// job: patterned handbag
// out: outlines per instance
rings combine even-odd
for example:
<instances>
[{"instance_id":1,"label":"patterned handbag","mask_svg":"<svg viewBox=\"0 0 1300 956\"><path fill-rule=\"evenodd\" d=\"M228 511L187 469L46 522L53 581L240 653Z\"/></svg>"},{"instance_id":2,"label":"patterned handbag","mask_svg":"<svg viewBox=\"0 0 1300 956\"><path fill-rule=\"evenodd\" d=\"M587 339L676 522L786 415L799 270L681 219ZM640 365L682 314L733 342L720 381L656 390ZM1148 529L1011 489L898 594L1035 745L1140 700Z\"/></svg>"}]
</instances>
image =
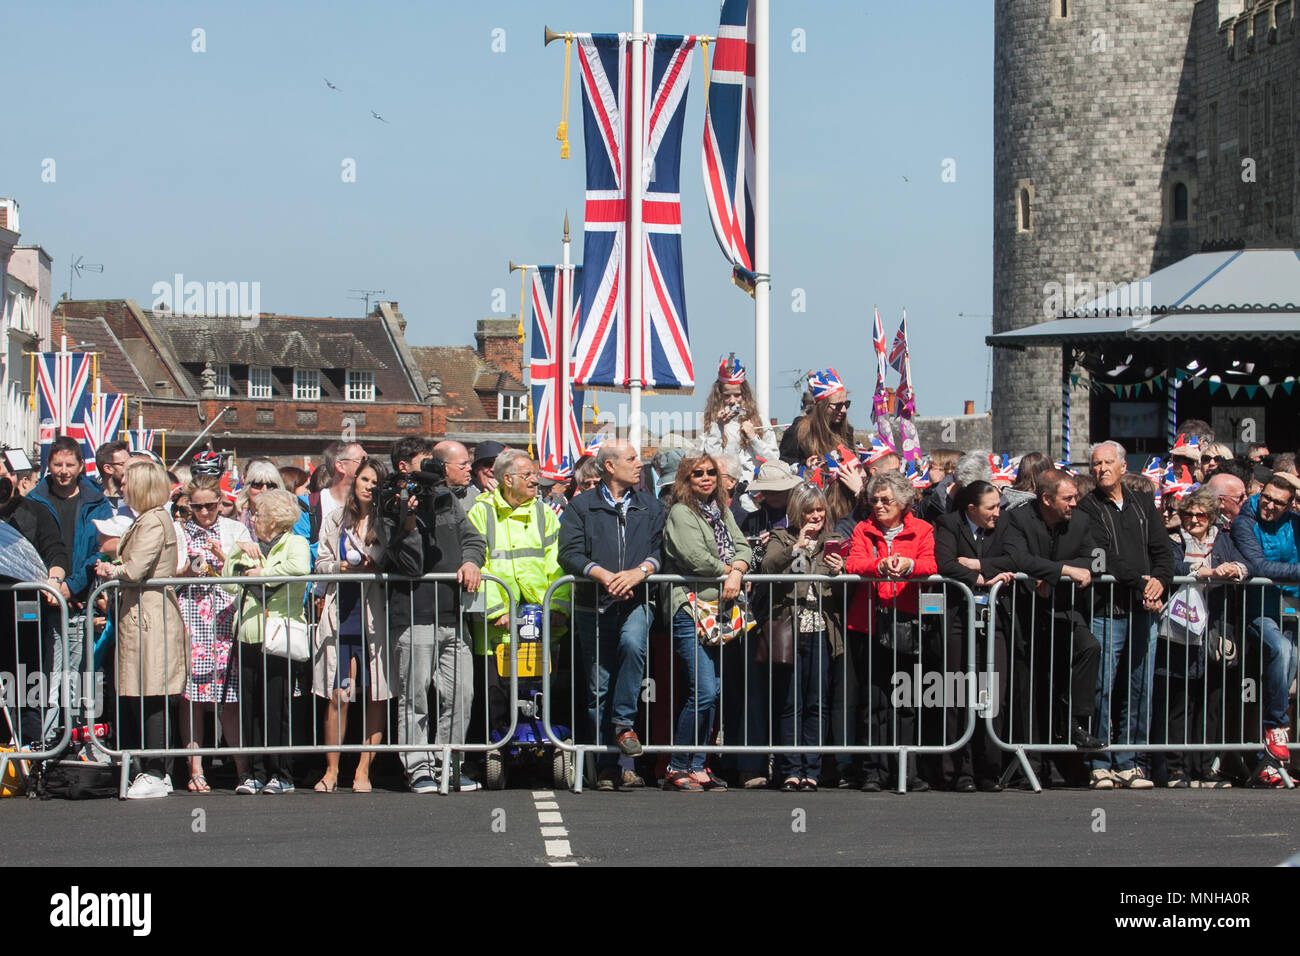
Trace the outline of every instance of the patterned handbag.
<instances>
[{"instance_id":1,"label":"patterned handbag","mask_svg":"<svg viewBox=\"0 0 1300 956\"><path fill-rule=\"evenodd\" d=\"M702 599L694 592L689 592L686 597L696 621L696 633L702 645L711 646L725 644L743 635L756 626L747 600L743 595L734 600L726 602L715 602Z\"/></svg>"}]
</instances>

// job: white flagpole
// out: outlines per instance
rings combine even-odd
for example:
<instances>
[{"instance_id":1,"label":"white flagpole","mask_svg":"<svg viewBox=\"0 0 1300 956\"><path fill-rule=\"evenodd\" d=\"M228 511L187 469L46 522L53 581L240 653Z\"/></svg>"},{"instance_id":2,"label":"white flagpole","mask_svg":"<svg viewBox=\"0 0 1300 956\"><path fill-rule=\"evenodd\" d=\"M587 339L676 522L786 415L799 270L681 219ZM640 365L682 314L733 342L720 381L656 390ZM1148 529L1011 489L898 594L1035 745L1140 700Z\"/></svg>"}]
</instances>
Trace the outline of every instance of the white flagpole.
<instances>
[{"instance_id":1,"label":"white flagpole","mask_svg":"<svg viewBox=\"0 0 1300 956\"><path fill-rule=\"evenodd\" d=\"M94 380L94 390L92 398L91 413L92 425L96 431L103 427L103 417L101 387L101 380L97 375ZM92 452L96 449L92 448Z\"/></svg>"},{"instance_id":2,"label":"white flagpole","mask_svg":"<svg viewBox=\"0 0 1300 956\"><path fill-rule=\"evenodd\" d=\"M563 292L555 337L555 356L559 364L558 391L556 398L559 402L559 432L557 438L556 465L561 467L567 448L567 429L571 409L570 360L572 345L568 337L571 326L573 309L573 281L574 271L570 261L570 234L567 210L564 221L562 266Z\"/></svg>"},{"instance_id":3,"label":"white flagpole","mask_svg":"<svg viewBox=\"0 0 1300 956\"><path fill-rule=\"evenodd\" d=\"M755 119L754 199L755 231L754 266L756 277L754 292L755 338L754 391L761 418L766 424L770 419L770 292L769 173L769 0L755 0L753 11L755 19L755 72L754 95Z\"/></svg>"},{"instance_id":4,"label":"white flagpole","mask_svg":"<svg viewBox=\"0 0 1300 956\"><path fill-rule=\"evenodd\" d=\"M629 284L627 302L630 335L629 352L630 420L628 438L630 444L639 451L641 439L640 428L641 415L642 365L642 186L644 102L644 67L645 37L643 33L643 0L634 0L630 92L630 142L627 146L629 159L625 187L631 209L628 241Z\"/></svg>"},{"instance_id":5,"label":"white flagpole","mask_svg":"<svg viewBox=\"0 0 1300 956\"><path fill-rule=\"evenodd\" d=\"M67 419L69 414L67 404L71 387L71 369L69 356L66 343L67 338L65 334L61 338L60 352L56 365L56 401L58 406L55 411L56 421L56 435L61 436L66 434Z\"/></svg>"}]
</instances>

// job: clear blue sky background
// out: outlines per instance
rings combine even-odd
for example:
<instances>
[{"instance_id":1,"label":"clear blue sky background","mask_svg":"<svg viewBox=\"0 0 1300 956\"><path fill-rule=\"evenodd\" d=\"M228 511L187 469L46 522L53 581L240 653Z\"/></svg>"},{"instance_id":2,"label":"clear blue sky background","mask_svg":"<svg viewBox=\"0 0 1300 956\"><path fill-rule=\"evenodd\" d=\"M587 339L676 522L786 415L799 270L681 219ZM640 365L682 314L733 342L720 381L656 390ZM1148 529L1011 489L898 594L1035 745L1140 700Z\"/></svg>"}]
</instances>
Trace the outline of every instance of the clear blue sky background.
<instances>
[{"instance_id":1,"label":"clear blue sky background","mask_svg":"<svg viewBox=\"0 0 1300 956\"><path fill-rule=\"evenodd\" d=\"M579 261L584 159L576 63L570 102L573 157L562 162L554 136L560 108L564 45L542 46L542 27L603 32L631 29L631 0L483 0L477 3L101 2L5 0L6 105L0 161L0 193L20 201L23 241L41 244L54 258L54 298L65 293L73 254L105 267L75 281L77 298L131 297L148 307L152 285L179 273L198 281L259 281L264 312L359 316L364 305L347 299L351 288L382 289L401 304L412 344L469 344L476 319L492 315L493 290L505 288L509 312L519 309L519 276L507 274L507 261L554 262L566 207L575 225L574 259ZM959 414L963 398L985 409L992 256L992 4L959 0L914 3L772 1L772 409L786 423L796 409L795 370L836 365L857 398L854 422L866 423L875 374L870 352L871 306L878 303L891 340L903 307L908 311L920 414ZM709 224L700 170L702 67L697 55L687 107L682 196L687 305L698 379L707 386L718 357L734 349L747 366L753 357L752 301L733 286ZM646 0L646 30L667 33L715 33L718 5L710 0ZM694 410L704 402L701 389L693 399L647 398L646 410ZM357 182L341 182L343 158L356 159ZM40 181L45 157L57 161L57 182ZM190 51L195 27L206 30L206 53ZM940 180L945 158L956 160L956 182ZM505 30L505 53L492 52L494 28ZM806 295L806 313L791 311L796 288ZM792 50L794 30L803 30L807 52Z\"/></svg>"}]
</instances>

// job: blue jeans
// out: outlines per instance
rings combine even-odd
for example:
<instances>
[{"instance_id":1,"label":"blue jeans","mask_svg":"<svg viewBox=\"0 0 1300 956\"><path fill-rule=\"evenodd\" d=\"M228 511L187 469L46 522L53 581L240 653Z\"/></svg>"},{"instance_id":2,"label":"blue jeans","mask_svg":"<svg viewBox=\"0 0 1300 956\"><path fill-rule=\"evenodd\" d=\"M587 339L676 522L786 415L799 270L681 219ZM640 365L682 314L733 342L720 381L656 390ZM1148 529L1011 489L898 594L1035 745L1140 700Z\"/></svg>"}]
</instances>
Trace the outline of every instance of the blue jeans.
<instances>
[{"instance_id":1,"label":"blue jeans","mask_svg":"<svg viewBox=\"0 0 1300 956\"><path fill-rule=\"evenodd\" d=\"M633 600L617 604L598 614L582 609L575 610L574 616L581 662L588 676L589 731L598 745L612 746L618 732L634 727L646 663L650 609L644 603ZM598 769L609 769L618 766L618 754L602 753L597 756Z\"/></svg>"},{"instance_id":2,"label":"blue jeans","mask_svg":"<svg viewBox=\"0 0 1300 956\"><path fill-rule=\"evenodd\" d=\"M1264 728L1285 727L1289 724L1287 713L1290 686L1297 674L1297 645L1294 631L1284 631L1277 621L1269 617L1259 617L1252 621L1248 631L1252 645L1262 646L1261 717Z\"/></svg>"},{"instance_id":3,"label":"blue jeans","mask_svg":"<svg viewBox=\"0 0 1300 956\"><path fill-rule=\"evenodd\" d=\"M831 650L827 633L821 632L798 635L795 661L792 667L775 667L773 673L773 701L781 704L779 715L779 744L821 746L825 741L829 724L828 692L831 684L832 665ZM795 778L819 780L823 760L818 752L804 753L780 753L776 755L776 778L781 779Z\"/></svg>"},{"instance_id":4,"label":"blue jeans","mask_svg":"<svg viewBox=\"0 0 1300 956\"><path fill-rule=\"evenodd\" d=\"M1101 664L1098 675L1096 735L1109 743L1144 744L1148 742L1148 726L1154 664L1156 655L1158 616L1144 610L1134 610L1128 618L1094 617L1091 630L1101 645ZM1088 758L1087 763L1091 770L1102 769L1124 771L1135 768L1137 755L1130 751L1113 751ZM1111 737L1112 697L1116 690L1120 692L1118 711L1114 716L1115 736ZM1124 659L1128 665L1121 669Z\"/></svg>"},{"instance_id":5,"label":"blue jeans","mask_svg":"<svg viewBox=\"0 0 1300 956\"><path fill-rule=\"evenodd\" d=\"M719 647L703 647L696 635L696 622L690 611L682 607L673 618L673 641L675 652L684 663L687 675L687 685L684 702L677 722L673 740L674 746L705 745L712 734L719 690L718 663ZM705 767L705 752L690 753L678 752L671 755L669 770L698 772Z\"/></svg>"}]
</instances>

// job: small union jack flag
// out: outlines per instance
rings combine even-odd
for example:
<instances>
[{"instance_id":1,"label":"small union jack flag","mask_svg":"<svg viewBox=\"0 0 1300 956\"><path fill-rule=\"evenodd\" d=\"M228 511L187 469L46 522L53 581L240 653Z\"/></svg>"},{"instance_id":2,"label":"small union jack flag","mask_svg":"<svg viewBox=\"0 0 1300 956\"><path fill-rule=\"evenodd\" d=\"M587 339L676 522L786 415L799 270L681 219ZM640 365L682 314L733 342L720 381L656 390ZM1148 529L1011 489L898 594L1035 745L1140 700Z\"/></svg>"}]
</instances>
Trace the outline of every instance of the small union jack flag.
<instances>
[{"instance_id":1,"label":"small union jack flag","mask_svg":"<svg viewBox=\"0 0 1300 956\"><path fill-rule=\"evenodd\" d=\"M156 432L152 429L141 429L129 430L128 428L127 439L131 452L146 451L152 451Z\"/></svg>"},{"instance_id":2,"label":"small union jack flag","mask_svg":"<svg viewBox=\"0 0 1300 956\"><path fill-rule=\"evenodd\" d=\"M573 339L581 304L575 291L581 280L581 266L541 266L534 273L532 287L533 312L530 381L539 469L544 476L558 478L568 476L580 455L582 398L575 400L572 384L573 367ZM561 321L566 296L570 298L570 321L566 324ZM564 388L561 362L568 362L568 389Z\"/></svg>"},{"instance_id":3,"label":"small union jack flag","mask_svg":"<svg viewBox=\"0 0 1300 956\"><path fill-rule=\"evenodd\" d=\"M121 430L125 407L125 394L98 394L98 409L88 407L95 404L93 396L83 415L83 425L86 445L90 452L85 457L85 467L87 475L97 475L97 469L94 456L95 450L102 444L113 441Z\"/></svg>"},{"instance_id":4,"label":"small union jack flag","mask_svg":"<svg viewBox=\"0 0 1300 956\"><path fill-rule=\"evenodd\" d=\"M887 358L889 366L901 374L904 373L904 360L908 353L907 329L906 324L906 316L904 315Z\"/></svg>"},{"instance_id":5,"label":"small union jack flag","mask_svg":"<svg viewBox=\"0 0 1300 956\"><path fill-rule=\"evenodd\" d=\"M628 34L579 37L579 65L582 79L586 154L586 195L582 300L584 304L575 351L575 386L628 389L635 378L649 391L688 390L695 385L687 322L681 242L680 155L687 89L696 38L648 35L644 50L644 129L630 130L630 94L633 48ZM632 321L629 313L631 254L641 258L640 368L631 368ZM641 193L642 222L641 249L628 251L632 207L629 196ZM642 169L629 171L633 134L643 142Z\"/></svg>"}]
</instances>

